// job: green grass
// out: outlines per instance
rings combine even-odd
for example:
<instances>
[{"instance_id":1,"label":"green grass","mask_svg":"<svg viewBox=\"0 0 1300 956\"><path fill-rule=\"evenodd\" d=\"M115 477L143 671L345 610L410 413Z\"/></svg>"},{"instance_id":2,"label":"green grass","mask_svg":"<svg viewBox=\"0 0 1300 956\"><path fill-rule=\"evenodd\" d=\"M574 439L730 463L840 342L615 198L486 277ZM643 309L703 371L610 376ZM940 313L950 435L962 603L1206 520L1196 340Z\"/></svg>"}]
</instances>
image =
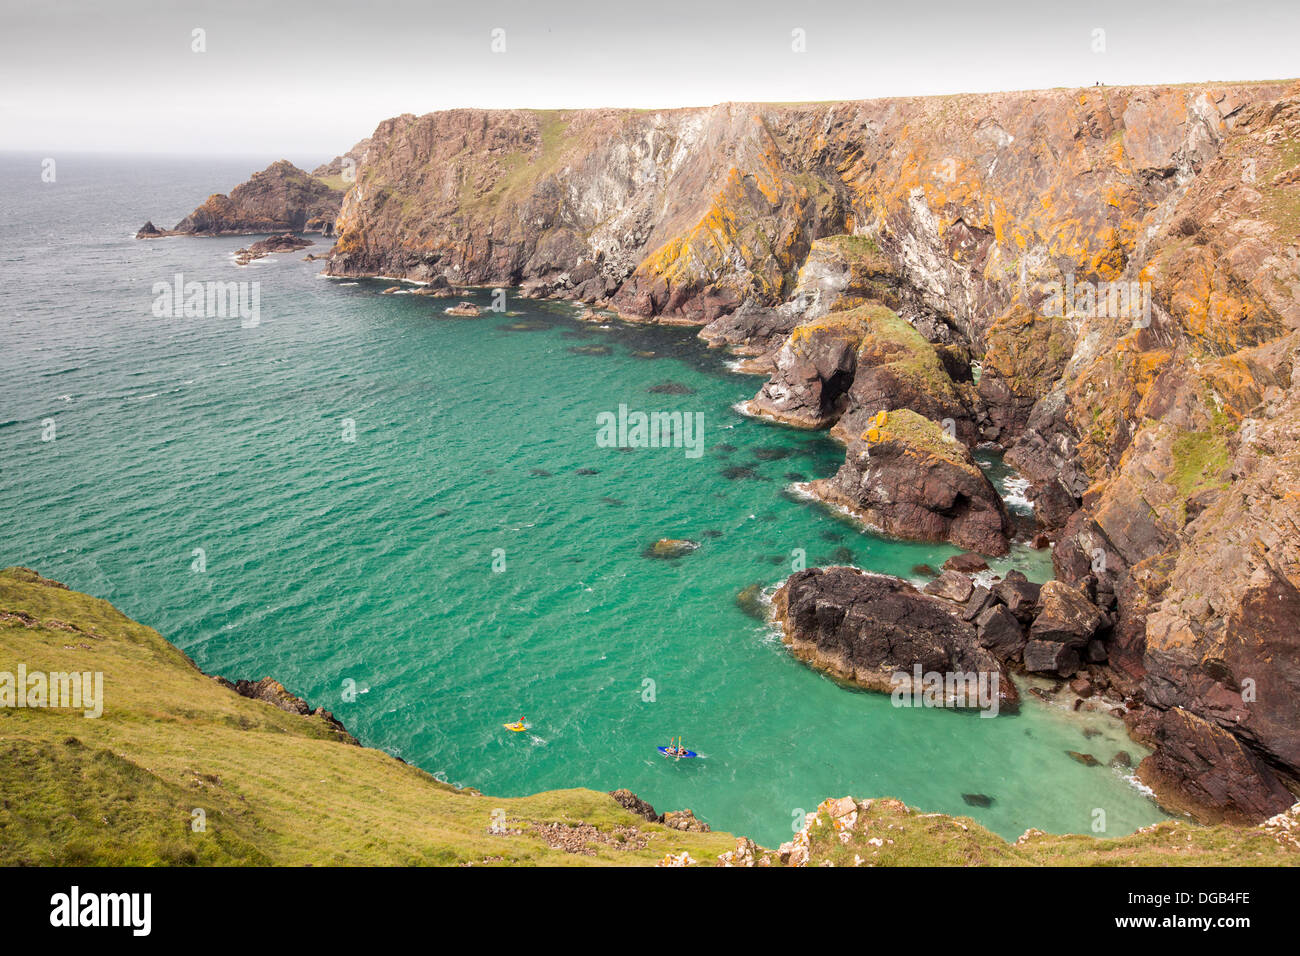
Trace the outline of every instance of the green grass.
<instances>
[{"instance_id":1,"label":"green grass","mask_svg":"<svg viewBox=\"0 0 1300 956\"><path fill-rule=\"evenodd\" d=\"M1226 485L1223 476L1229 465L1228 449L1226 436L1220 431L1198 431L1185 433L1176 438L1171 447L1174 465L1169 480L1182 498L1189 498L1201 491Z\"/></svg>"},{"instance_id":2,"label":"green grass","mask_svg":"<svg viewBox=\"0 0 1300 956\"><path fill-rule=\"evenodd\" d=\"M381 752L352 745L319 718L298 716L237 695L201 673L185 655L152 630L130 620L106 602L55 586L27 570L0 571L0 671L97 671L104 673L104 714L95 720L69 710L0 708L0 865L371 864L652 864L669 852L689 851L694 859L707 862L735 844L726 833L680 833L623 812L606 794L585 790L552 791L518 799L491 798L456 789ZM594 826L590 855L551 848L535 828L547 823ZM489 834L493 812L500 808L513 835ZM190 824L196 807L206 813L206 832L194 832ZM647 843L643 848L619 848L629 834Z\"/></svg>"},{"instance_id":3,"label":"green grass","mask_svg":"<svg viewBox=\"0 0 1300 956\"><path fill-rule=\"evenodd\" d=\"M62 587L22 568L0 571L0 672L100 671L104 676L104 711L97 720L66 709L0 708L0 865L650 865L681 851L707 865L736 844L726 833L683 833L634 817L603 793L575 788L504 800L454 788L379 751L357 746L321 718L299 716L235 694L204 674L177 648L103 601ZM1296 864L1300 849L1258 828L1201 827L1173 822L1115 840L1035 834L1012 845L967 819L920 813L891 800L874 800L845 844L830 832L829 821L810 830L812 861L854 865L854 857L880 865L999 865ZM559 847L555 832L577 839L574 853ZM191 826L196 808L207 816L202 833ZM506 835L489 832L494 818L505 820Z\"/></svg>"},{"instance_id":4,"label":"green grass","mask_svg":"<svg viewBox=\"0 0 1300 956\"><path fill-rule=\"evenodd\" d=\"M858 273L887 272L892 270L891 264L880 248L875 237L841 234L814 240L813 246L825 246L836 250L850 262Z\"/></svg>"},{"instance_id":5,"label":"green grass","mask_svg":"<svg viewBox=\"0 0 1300 956\"><path fill-rule=\"evenodd\" d=\"M1267 216L1285 235L1293 237L1300 233L1300 183L1291 183L1287 185L1275 185L1270 181L1300 165L1300 140L1290 139L1276 147L1275 160L1272 166L1261 178L1260 188L1264 198L1264 211Z\"/></svg>"},{"instance_id":6,"label":"green grass","mask_svg":"<svg viewBox=\"0 0 1300 956\"><path fill-rule=\"evenodd\" d=\"M352 187L353 181L346 180L341 173L327 176L316 176L311 178L333 190L346 192Z\"/></svg>"},{"instance_id":7,"label":"green grass","mask_svg":"<svg viewBox=\"0 0 1300 956\"><path fill-rule=\"evenodd\" d=\"M490 190L478 197L469 196L468 187L462 190L462 206L468 209L498 206L513 199L522 199L532 186L557 170L570 140L569 136L571 116L567 111L557 110L533 110L538 120L540 147L536 152L518 151L499 158L503 171Z\"/></svg>"},{"instance_id":8,"label":"green grass","mask_svg":"<svg viewBox=\"0 0 1300 956\"><path fill-rule=\"evenodd\" d=\"M885 424L878 428L879 441L897 440L931 455L968 470L974 469L978 473L978 467L974 465L964 445L946 432L940 424L908 409L896 409L887 413Z\"/></svg>"}]
</instances>

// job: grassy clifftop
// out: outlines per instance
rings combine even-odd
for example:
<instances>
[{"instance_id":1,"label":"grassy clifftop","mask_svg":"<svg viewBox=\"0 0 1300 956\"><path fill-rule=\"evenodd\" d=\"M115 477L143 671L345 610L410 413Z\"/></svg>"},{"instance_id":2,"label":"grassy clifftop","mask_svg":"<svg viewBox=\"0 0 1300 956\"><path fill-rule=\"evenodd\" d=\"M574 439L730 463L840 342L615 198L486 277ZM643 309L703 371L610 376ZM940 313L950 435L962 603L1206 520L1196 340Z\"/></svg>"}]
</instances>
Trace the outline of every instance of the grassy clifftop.
<instances>
[{"instance_id":1,"label":"grassy clifftop","mask_svg":"<svg viewBox=\"0 0 1300 956\"><path fill-rule=\"evenodd\" d=\"M461 865L650 865L683 852L699 863L783 861L753 845L724 833L679 832L623 811L607 794L575 788L508 800L456 789L380 751L360 747L322 716L301 716L238 694L200 672L189 658L154 631L127 618L107 602L67 589L24 568L0 570L0 673L103 672L103 716L87 719L82 710L0 706L0 865ZM971 821L910 810L894 800L824 803L785 860L795 863L854 865L1223 864L1300 862L1300 820L1295 811L1271 827L1241 828L1165 824L1117 841L1032 834L1011 845ZM846 828L842 810L852 805L853 825ZM206 829L193 828L200 810Z\"/></svg>"},{"instance_id":2,"label":"grassy clifftop","mask_svg":"<svg viewBox=\"0 0 1300 956\"><path fill-rule=\"evenodd\" d=\"M490 798L454 788L382 752L353 745L322 718L294 714L238 695L207 676L156 632L129 619L106 602L69 590L20 568L0 572L0 672L103 672L104 715L92 720L73 710L0 708L0 865L147 864L454 864L471 863L645 865L684 851L703 863L735 845L727 834L677 832L625 812L607 794L586 790L553 791L519 799ZM206 833L191 828L196 808L206 816ZM507 834L489 833L497 809Z\"/></svg>"}]
</instances>

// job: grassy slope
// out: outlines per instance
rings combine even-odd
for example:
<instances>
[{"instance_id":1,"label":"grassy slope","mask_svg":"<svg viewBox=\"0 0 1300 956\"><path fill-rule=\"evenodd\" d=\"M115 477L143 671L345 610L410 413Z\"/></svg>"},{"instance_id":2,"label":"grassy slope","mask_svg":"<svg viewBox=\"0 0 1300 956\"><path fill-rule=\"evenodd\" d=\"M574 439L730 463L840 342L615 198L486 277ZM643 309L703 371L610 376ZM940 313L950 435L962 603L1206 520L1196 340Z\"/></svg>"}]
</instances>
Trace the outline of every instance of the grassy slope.
<instances>
[{"instance_id":1,"label":"grassy slope","mask_svg":"<svg viewBox=\"0 0 1300 956\"><path fill-rule=\"evenodd\" d=\"M30 671L103 671L106 703L103 718L89 719L69 710L0 709L0 864L449 864L488 860L527 864L646 864L683 849L702 862L735 845L728 835L683 833L648 823L621 810L607 795L587 790L554 791L520 799L490 798L456 790L381 752L346 744L323 722L240 697L201 673L185 655L152 630L127 619L106 602L54 586L27 571L0 571L0 671L16 672L20 662ZM551 849L530 827L533 822L588 823L616 842L618 829L633 827L649 844L642 850L598 844L592 856ZM504 809L507 826L525 833L500 837L487 832L495 808ZM192 809L206 810L207 832L190 831ZM34 619L34 627L14 616L14 611Z\"/></svg>"},{"instance_id":2,"label":"grassy slope","mask_svg":"<svg viewBox=\"0 0 1300 956\"><path fill-rule=\"evenodd\" d=\"M508 800L457 790L381 752L348 744L319 718L297 716L233 693L201 673L181 651L101 600L62 588L24 569L0 570L0 671L103 671L105 703L103 717L91 720L69 710L0 708L0 864L452 864L476 862L554 865L646 865L683 850L702 863L733 847L735 839L724 833L680 833L633 817L600 792L573 789ZM1162 824L1153 831L1115 840L1039 835L1011 845L969 820L910 811L895 801L877 799L844 845L824 826L811 830L812 860L851 865L855 854L867 862L900 865L1045 864L1300 863L1300 850L1256 829ZM550 847L536 825L559 824L561 833L584 823L588 854ZM503 809L511 835L492 835L488 830L495 809ZM206 811L207 832L194 833L189 825L194 808ZM866 841L882 836L880 848Z\"/></svg>"}]
</instances>

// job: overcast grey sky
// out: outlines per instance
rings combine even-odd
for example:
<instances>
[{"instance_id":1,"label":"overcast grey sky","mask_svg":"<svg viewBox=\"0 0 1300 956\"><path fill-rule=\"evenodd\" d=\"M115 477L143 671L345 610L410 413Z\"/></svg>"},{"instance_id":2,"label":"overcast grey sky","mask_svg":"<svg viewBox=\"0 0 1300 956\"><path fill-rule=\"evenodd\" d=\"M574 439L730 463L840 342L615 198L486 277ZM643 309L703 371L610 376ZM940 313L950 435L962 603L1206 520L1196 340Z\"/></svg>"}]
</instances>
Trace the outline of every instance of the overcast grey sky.
<instances>
[{"instance_id":1,"label":"overcast grey sky","mask_svg":"<svg viewBox=\"0 0 1300 956\"><path fill-rule=\"evenodd\" d=\"M1300 75L1300 0L990 0L900 0L787 0L606 2L486 0L446 2L331 0L253 2L0 0L0 149L232 153L339 154L387 116L455 107L667 107L741 100L796 101L1090 85L1288 78ZM495 29L504 30L505 52L492 52ZM195 29L204 30L205 52L193 51ZM805 52L795 52L795 30L804 30ZM1097 30L1104 30L1104 52L1097 51Z\"/></svg>"}]
</instances>

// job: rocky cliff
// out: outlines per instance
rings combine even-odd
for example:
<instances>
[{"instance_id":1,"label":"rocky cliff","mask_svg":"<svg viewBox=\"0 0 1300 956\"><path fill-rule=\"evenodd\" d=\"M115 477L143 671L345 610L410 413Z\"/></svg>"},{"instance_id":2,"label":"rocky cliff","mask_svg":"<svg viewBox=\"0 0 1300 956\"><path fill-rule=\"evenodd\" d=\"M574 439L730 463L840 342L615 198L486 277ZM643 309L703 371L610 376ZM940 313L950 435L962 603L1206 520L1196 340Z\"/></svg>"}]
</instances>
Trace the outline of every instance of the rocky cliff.
<instances>
[{"instance_id":1,"label":"rocky cliff","mask_svg":"<svg viewBox=\"0 0 1300 956\"><path fill-rule=\"evenodd\" d=\"M145 239L176 235L200 236L298 232L315 232L333 236L334 221L343 197L341 176L335 184L307 173L285 160L279 160L233 189L229 195L213 194L171 230L159 230L150 220L137 232L137 238ZM320 171L327 176L334 167L328 165ZM345 157L340 157L333 162L340 164Z\"/></svg>"},{"instance_id":2,"label":"rocky cliff","mask_svg":"<svg viewBox=\"0 0 1300 956\"><path fill-rule=\"evenodd\" d=\"M369 140L339 214L330 273L521 286L528 294L598 302L637 320L697 324L707 341L734 348L769 378L752 410L805 427L829 427L847 442L919 359L945 373L905 392L902 407L942 423L966 445L996 444L1031 482L1040 530L1054 540L1057 577L1095 604L1101 622L1096 653L1134 704L1132 730L1158 749L1144 773L1168 801L1207 817L1276 813L1300 774L1300 636L1292 624L1300 607L1298 346L1300 334L1300 85L1264 83L1046 91L798 105L733 104L673 111L454 111L386 120ZM909 325L864 350L866 332L828 314L885 307ZM1062 647L1032 653L1060 669Z\"/></svg>"}]
</instances>

